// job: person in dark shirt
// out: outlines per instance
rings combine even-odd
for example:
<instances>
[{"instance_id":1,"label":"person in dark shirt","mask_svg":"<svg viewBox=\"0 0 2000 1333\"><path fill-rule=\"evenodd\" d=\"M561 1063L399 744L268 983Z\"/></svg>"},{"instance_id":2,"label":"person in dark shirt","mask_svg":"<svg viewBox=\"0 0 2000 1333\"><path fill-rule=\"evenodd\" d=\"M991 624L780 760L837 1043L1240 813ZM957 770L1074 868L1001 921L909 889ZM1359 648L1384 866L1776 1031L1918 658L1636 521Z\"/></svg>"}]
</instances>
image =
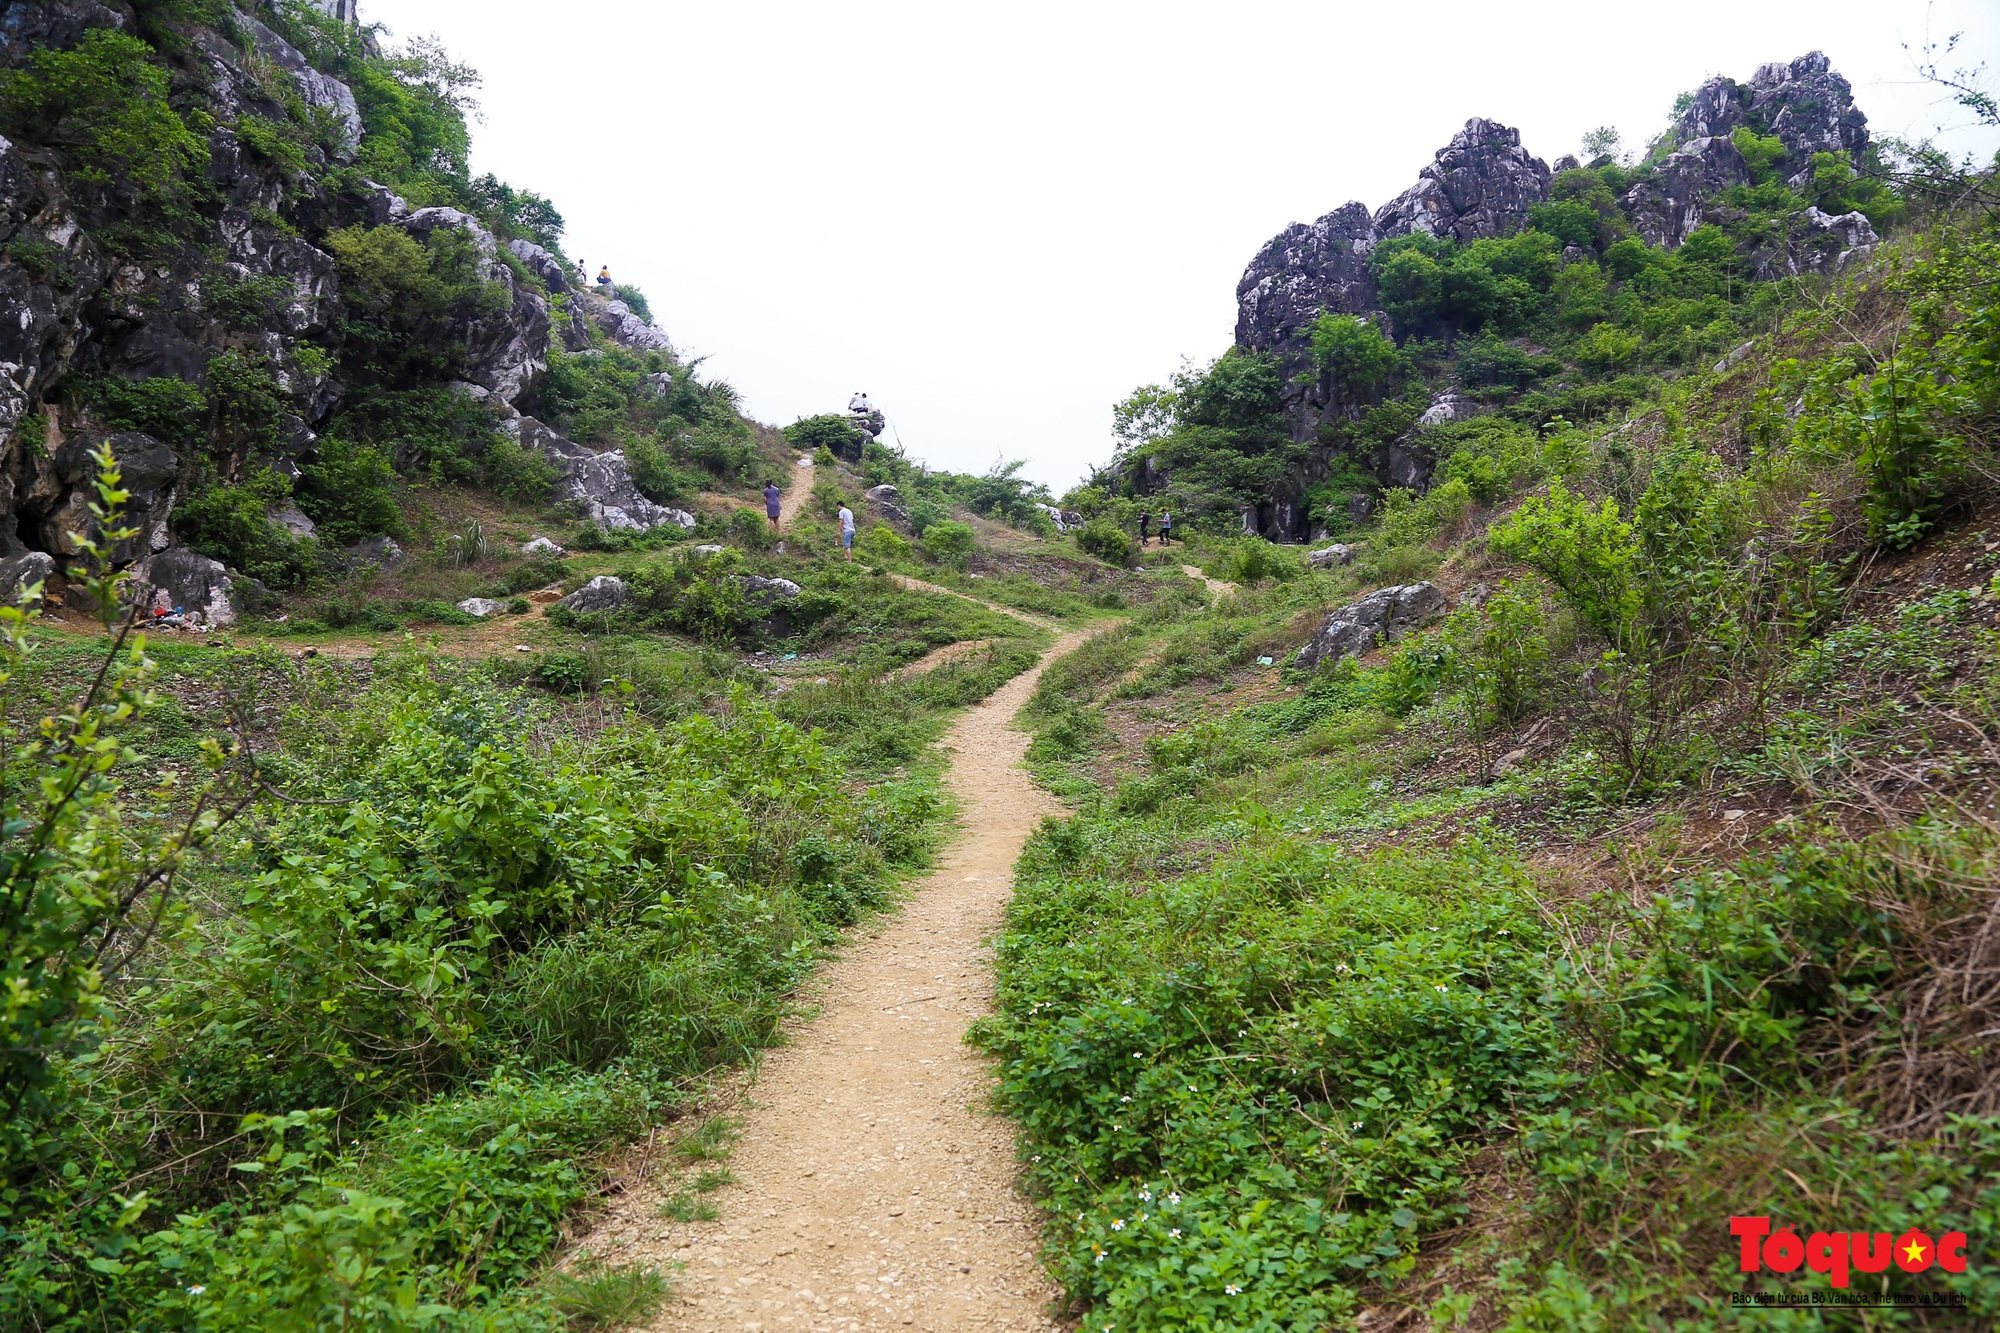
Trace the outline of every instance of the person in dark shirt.
<instances>
[{"instance_id":1,"label":"person in dark shirt","mask_svg":"<svg viewBox=\"0 0 2000 1333\"><path fill-rule=\"evenodd\" d=\"M774 480L767 479L763 492L767 516L774 531L779 527L781 514L781 493Z\"/></svg>"},{"instance_id":2,"label":"person in dark shirt","mask_svg":"<svg viewBox=\"0 0 2000 1333\"><path fill-rule=\"evenodd\" d=\"M1148 541L1151 518L1150 512L1143 510L1139 516L1138 523L1140 546L1144 547Z\"/></svg>"}]
</instances>

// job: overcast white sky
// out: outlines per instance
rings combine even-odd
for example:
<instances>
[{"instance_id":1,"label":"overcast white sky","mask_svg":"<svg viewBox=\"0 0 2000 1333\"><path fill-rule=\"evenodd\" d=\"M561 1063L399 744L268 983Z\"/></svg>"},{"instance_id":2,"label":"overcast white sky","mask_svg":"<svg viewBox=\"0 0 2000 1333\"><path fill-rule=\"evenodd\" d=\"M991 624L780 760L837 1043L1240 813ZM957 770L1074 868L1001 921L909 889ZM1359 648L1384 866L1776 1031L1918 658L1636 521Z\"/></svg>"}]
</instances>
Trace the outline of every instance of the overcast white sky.
<instances>
[{"instance_id":1,"label":"overcast white sky","mask_svg":"<svg viewBox=\"0 0 2000 1333\"><path fill-rule=\"evenodd\" d=\"M1603 123L1640 145L1663 125L1675 95L1717 72L1746 80L1758 64L1823 49L1849 79L1876 133L1925 134L1956 112L1915 81L1903 46L1964 31L1959 63L2000 67L2000 14L1990 0L1790 0L1676 8L1619 3L1284 3L882 3L632 0L362 0L362 16L403 37L433 32L484 75L474 166L552 198L568 220L567 251L640 286L675 344L739 387L752 416L781 425L870 391L914 459L976 471L1006 455L1060 491L1110 454L1110 406L1133 387L1224 351L1233 337L1235 282L1266 238L1356 198L1374 208L1402 190L1467 118L1480 114L1520 128L1529 149L1550 162ZM1990 155L1995 138L1963 131L1946 141Z\"/></svg>"}]
</instances>

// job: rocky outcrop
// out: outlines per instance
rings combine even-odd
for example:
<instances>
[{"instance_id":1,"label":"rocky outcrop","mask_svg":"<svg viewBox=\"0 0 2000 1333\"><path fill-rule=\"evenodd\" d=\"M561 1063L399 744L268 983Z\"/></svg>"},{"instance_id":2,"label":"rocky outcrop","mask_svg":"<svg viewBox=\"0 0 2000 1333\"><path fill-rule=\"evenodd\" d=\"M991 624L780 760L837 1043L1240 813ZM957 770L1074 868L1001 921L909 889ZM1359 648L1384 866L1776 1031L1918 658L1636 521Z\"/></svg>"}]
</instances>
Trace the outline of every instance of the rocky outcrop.
<instances>
[{"instance_id":1,"label":"rocky outcrop","mask_svg":"<svg viewBox=\"0 0 2000 1333\"><path fill-rule=\"evenodd\" d=\"M1065 510L1053 505L1037 503L1035 507L1049 519L1059 534L1066 534L1081 528L1085 522L1081 512L1071 510Z\"/></svg>"},{"instance_id":2,"label":"rocky outcrop","mask_svg":"<svg viewBox=\"0 0 2000 1333\"><path fill-rule=\"evenodd\" d=\"M1352 548L1344 544L1336 543L1327 547L1310 552L1307 557L1308 568L1331 568L1351 564L1354 558Z\"/></svg>"},{"instance_id":3,"label":"rocky outcrop","mask_svg":"<svg viewBox=\"0 0 2000 1333\"><path fill-rule=\"evenodd\" d=\"M565 549L557 543L545 536L535 535L521 547L522 554L534 557L559 558L566 554Z\"/></svg>"},{"instance_id":4,"label":"rocky outcrop","mask_svg":"<svg viewBox=\"0 0 2000 1333\"><path fill-rule=\"evenodd\" d=\"M1719 77L1702 84L1676 122L1671 136L1679 146L1703 137L1727 137L1740 126L1782 140L1787 150L1786 176L1797 183L1810 168L1810 159L1815 152L1839 152L1859 166L1869 142L1866 117L1853 103L1851 84L1833 69L1824 53L1814 51L1787 63L1763 64L1746 84Z\"/></svg>"},{"instance_id":5,"label":"rocky outcrop","mask_svg":"<svg viewBox=\"0 0 2000 1333\"><path fill-rule=\"evenodd\" d=\"M638 491L622 451L596 452L567 439L534 418L520 417L503 425L525 448L544 456L560 475L554 500L574 505L582 515L608 529L646 531L671 523L690 531L697 525L693 514L651 502Z\"/></svg>"},{"instance_id":6,"label":"rocky outcrop","mask_svg":"<svg viewBox=\"0 0 2000 1333\"><path fill-rule=\"evenodd\" d=\"M455 609L462 613L483 619L505 610L505 603L495 599L483 597L470 597L455 603Z\"/></svg>"},{"instance_id":7,"label":"rocky outcrop","mask_svg":"<svg viewBox=\"0 0 2000 1333\"><path fill-rule=\"evenodd\" d=\"M672 355L673 347L665 332L641 317L622 300L608 299L596 293L578 288L569 298L571 329L565 340L569 351L583 351L591 345L587 330L578 322L580 317L589 321L614 343L635 351L656 351Z\"/></svg>"},{"instance_id":8,"label":"rocky outcrop","mask_svg":"<svg viewBox=\"0 0 2000 1333\"><path fill-rule=\"evenodd\" d=\"M1518 229L1531 205L1547 200L1552 174L1546 164L1523 150L1518 130L1481 118L1472 118L1420 173L1419 183L1378 210L1372 222L1382 236L1420 233L1465 242L1504 235Z\"/></svg>"},{"instance_id":9,"label":"rocky outcrop","mask_svg":"<svg viewBox=\"0 0 2000 1333\"><path fill-rule=\"evenodd\" d=\"M877 512L894 523L905 526L909 525L911 517L907 507L901 503L899 487L885 483L867 489L864 493L871 507Z\"/></svg>"},{"instance_id":10,"label":"rocky outcrop","mask_svg":"<svg viewBox=\"0 0 2000 1333\"><path fill-rule=\"evenodd\" d=\"M469 315L450 331L454 341L462 342L468 353L466 382L488 393L504 413L512 414L515 403L546 370L546 352L551 324L547 303L537 291L516 281L512 270L498 259L498 241L476 218L452 207L429 207L409 213L398 225L419 238L443 227L465 233L485 258L483 279L507 292L505 308Z\"/></svg>"},{"instance_id":11,"label":"rocky outcrop","mask_svg":"<svg viewBox=\"0 0 2000 1333\"><path fill-rule=\"evenodd\" d=\"M1758 250L1750 259L1752 274L1761 281L1816 273L1835 272L1871 252L1880 239L1864 214L1857 212L1831 216L1812 206L1794 217L1793 224L1781 242Z\"/></svg>"},{"instance_id":12,"label":"rocky outcrop","mask_svg":"<svg viewBox=\"0 0 2000 1333\"><path fill-rule=\"evenodd\" d=\"M753 575L737 575L736 580L748 599L758 604L767 605L777 601L795 600L803 591L800 585L788 579Z\"/></svg>"},{"instance_id":13,"label":"rocky outcrop","mask_svg":"<svg viewBox=\"0 0 2000 1333\"><path fill-rule=\"evenodd\" d=\"M1686 141L1659 164L1651 178L1634 185L1620 202L1640 237L1651 245L1674 249L1705 220L1708 203L1730 187L1750 183L1750 172L1734 141L1726 135L1701 136Z\"/></svg>"},{"instance_id":14,"label":"rocky outcrop","mask_svg":"<svg viewBox=\"0 0 2000 1333\"><path fill-rule=\"evenodd\" d=\"M1305 670L1348 656L1362 655L1381 643L1394 642L1411 630L1433 622L1443 614L1445 601L1442 591L1430 582L1382 588L1328 615L1310 640L1300 649L1294 661Z\"/></svg>"},{"instance_id":15,"label":"rocky outcrop","mask_svg":"<svg viewBox=\"0 0 2000 1333\"><path fill-rule=\"evenodd\" d=\"M81 437L67 442L56 451L51 462L57 478L70 489L64 501L41 518L40 548L65 557L80 553L79 537L95 537L95 524L88 507L94 499L95 451L107 443L120 469L120 487L130 494L117 526L139 529L136 536L114 546L111 559L120 565L148 552L162 550L169 544L168 522L173 502L173 488L182 464L173 450L152 437L138 432L121 432L105 437Z\"/></svg>"},{"instance_id":16,"label":"rocky outcrop","mask_svg":"<svg viewBox=\"0 0 2000 1333\"><path fill-rule=\"evenodd\" d=\"M362 133L362 122L358 104L351 89L340 80L313 68L303 55L281 36L254 18L247 18L239 12L236 16L239 25L247 31L256 53L290 81L307 107L324 113L339 129L339 146L335 157L342 162L352 162L358 149Z\"/></svg>"},{"instance_id":17,"label":"rocky outcrop","mask_svg":"<svg viewBox=\"0 0 2000 1333\"><path fill-rule=\"evenodd\" d=\"M570 292L574 275L567 265L544 247L523 239L515 239L508 242L508 250L526 269L537 277L551 293Z\"/></svg>"},{"instance_id":18,"label":"rocky outcrop","mask_svg":"<svg viewBox=\"0 0 2000 1333\"><path fill-rule=\"evenodd\" d=\"M556 608L578 614L594 614L614 611L625 605L631 596L629 585L615 576L604 575L592 578L588 583L554 604Z\"/></svg>"},{"instance_id":19,"label":"rocky outcrop","mask_svg":"<svg viewBox=\"0 0 2000 1333\"><path fill-rule=\"evenodd\" d=\"M1379 309L1378 295L1366 259L1380 235L1365 205L1353 201L1307 225L1295 223L1270 241L1250 263L1237 287L1238 316L1234 338L1240 347L1276 353L1282 364L1287 395L1294 403L1305 401L1323 408L1327 397L1321 385L1297 382L1299 374L1311 368L1311 331L1323 312L1358 314Z\"/></svg>"}]
</instances>

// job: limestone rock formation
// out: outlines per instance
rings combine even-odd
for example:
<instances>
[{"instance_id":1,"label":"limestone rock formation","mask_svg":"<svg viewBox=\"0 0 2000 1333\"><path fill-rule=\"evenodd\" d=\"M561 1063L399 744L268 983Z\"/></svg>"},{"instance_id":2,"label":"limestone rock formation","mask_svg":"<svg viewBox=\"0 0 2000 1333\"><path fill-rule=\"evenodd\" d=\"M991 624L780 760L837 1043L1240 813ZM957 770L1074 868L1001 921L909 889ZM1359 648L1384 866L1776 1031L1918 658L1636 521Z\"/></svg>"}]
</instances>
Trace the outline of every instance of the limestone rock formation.
<instances>
[{"instance_id":1,"label":"limestone rock formation","mask_svg":"<svg viewBox=\"0 0 2000 1333\"><path fill-rule=\"evenodd\" d=\"M564 548L546 536L536 535L522 546L521 550L524 555L544 557L561 557L566 553Z\"/></svg>"},{"instance_id":2,"label":"limestone rock formation","mask_svg":"<svg viewBox=\"0 0 2000 1333\"><path fill-rule=\"evenodd\" d=\"M1674 140L1683 144L1702 137L1725 137L1741 126L1781 139L1787 149L1787 177L1795 182L1809 169L1811 156L1818 152L1840 152L1858 164L1869 142L1866 117L1853 103L1851 84L1833 69L1824 53L1814 51L1791 61L1761 65L1746 85L1727 78L1713 78L1699 88L1673 128Z\"/></svg>"},{"instance_id":3,"label":"limestone rock formation","mask_svg":"<svg viewBox=\"0 0 2000 1333\"><path fill-rule=\"evenodd\" d=\"M1394 642L1410 630L1432 623L1444 613L1445 597L1435 584L1424 582L1380 589L1328 615L1296 656L1296 665L1309 670L1321 663L1368 652L1379 643Z\"/></svg>"},{"instance_id":4,"label":"limestone rock formation","mask_svg":"<svg viewBox=\"0 0 2000 1333\"><path fill-rule=\"evenodd\" d=\"M1503 235L1517 229L1531 205L1547 200L1552 174L1545 163L1523 150L1518 130L1481 118L1472 118L1422 171L1417 185L1378 210L1372 221L1383 237L1417 232L1464 242Z\"/></svg>"},{"instance_id":5,"label":"limestone rock formation","mask_svg":"<svg viewBox=\"0 0 2000 1333\"><path fill-rule=\"evenodd\" d=\"M534 418L520 417L502 426L527 449L545 456L560 476L555 499L575 505L584 515L607 529L646 531L670 523L691 531L697 523L693 514L651 502L638 491L621 450L598 453L567 439Z\"/></svg>"},{"instance_id":6,"label":"limestone rock formation","mask_svg":"<svg viewBox=\"0 0 2000 1333\"><path fill-rule=\"evenodd\" d=\"M1310 552L1306 558L1309 568L1329 568L1351 564L1354 558L1352 548L1344 544L1335 544Z\"/></svg>"},{"instance_id":7,"label":"limestone rock formation","mask_svg":"<svg viewBox=\"0 0 2000 1333\"><path fill-rule=\"evenodd\" d=\"M26 551L12 556L0 557L0 604L16 605L27 589L39 584L44 584L55 574L55 561L48 553L39 551Z\"/></svg>"},{"instance_id":8,"label":"limestone rock formation","mask_svg":"<svg viewBox=\"0 0 2000 1333\"><path fill-rule=\"evenodd\" d=\"M505 610L505 603L494 599L483 597L470 597L455 603L455 609L463 613L482 619Z\"/></svg>"}]
</instances>

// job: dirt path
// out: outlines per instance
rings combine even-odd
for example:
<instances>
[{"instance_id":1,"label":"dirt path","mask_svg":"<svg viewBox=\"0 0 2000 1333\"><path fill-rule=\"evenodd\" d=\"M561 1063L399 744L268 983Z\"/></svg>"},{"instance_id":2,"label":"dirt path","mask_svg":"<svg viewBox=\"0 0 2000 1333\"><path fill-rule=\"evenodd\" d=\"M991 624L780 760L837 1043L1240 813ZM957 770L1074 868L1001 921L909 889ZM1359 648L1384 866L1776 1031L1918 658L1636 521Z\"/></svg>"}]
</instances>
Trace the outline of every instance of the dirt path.
<instances>
[{"instance_id":1,"label":"dirt path","mask_svg":"<svg viewBox=\"0 0 2000 1333\"><path fill-rule=\"evenodd\" d=\"M1056 622L1029 612L982 600L967 593L898 573L890 573L888 577L902 587L966 600L991 611L1018 619L1041 628L1060 633L1064 628Z\"/></svg>"},{"instance_id":2,"label":"dirt path","mask_svg":"<svg viewBox=\"0 0 2000 1333\"><path fill-rule=\"evenodd\" d=\"M1220 597L1237 591L1237 584L1208 577L1199 567L1191 564L1182 564L1179 569L1189 577L1200 581L1205 585L1212 597Z\"/></svg>"},{"instance_id":3,"label":"dirt path","mask_svg":"<svg viewBox=\"0 0 2000 1333\"><path fill-rule=\"evenodd\" d=\"M997 640L979 639L952 643L936 649L920 658L893 669L884 674L886 680L901 680L923 675L931 671L968 656L993 644Z\"/></svg>"},{"instance_id":4,"label":"dirt path","mask_svg":"<svg viewBox=\"0 0 2000 1333\"><path fill-rule=\"evenodd\" d=\"M796 519L806 513L815 480L815 466L810 456L801 456L796 461L784 490L781 505L780 531L788 529Z\"/></svg>"},{"instance_id":5,"label":"dirt path","mask_svg":"<svg viewBox=\"0 0 2000 1333\"><path fill-rule=\"evenodd\" d=\"M906 906L824 970L822 1010L766 1059L741 1108L742 1133L728 1164L737 1181L706 1196L721 1210L719 1221L682 1223L661 1220L662 1187L654 1183L625 1197L587 1246L612 1261L683 1265L676 1297L649 1327L655 1330L1054 1330L1047 1312L1056 1293L1035 1261L1036 1215L1014 1191L1015 1158L1011 1126L981 1109L992 1085L990 1065L962 1041L970 1021L992 1009L992 971L984 941L999 928L1020 846L1055 803L1019 767L1028 738L1011 725L1047 662L1077 647L1093 630L1063 636L1035 667L962 715L944 740L955 757L947 779L963 813L961 834Z\"/></svg>"}]
</instances>

